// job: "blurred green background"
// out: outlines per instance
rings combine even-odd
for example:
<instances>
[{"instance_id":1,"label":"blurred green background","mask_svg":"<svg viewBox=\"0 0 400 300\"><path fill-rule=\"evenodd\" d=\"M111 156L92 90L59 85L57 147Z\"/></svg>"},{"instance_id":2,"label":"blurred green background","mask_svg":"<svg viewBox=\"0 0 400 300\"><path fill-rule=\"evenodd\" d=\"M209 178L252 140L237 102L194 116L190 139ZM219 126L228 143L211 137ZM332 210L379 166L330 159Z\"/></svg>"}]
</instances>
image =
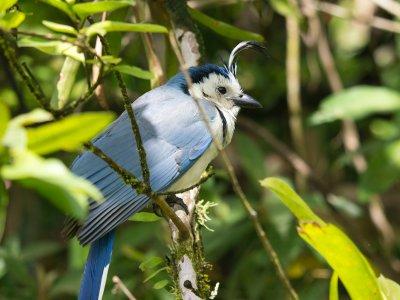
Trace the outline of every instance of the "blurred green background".
<instances>
[{"instance_id":1,"label":"blurred green background","mask_svg":"<svg viewBox=\"0 0 400 300\"><path fill-rule=\"evenodd\" d=\"M291 182L311 207L327 220L338 222L325 200L337 211L343 222L339 223L369 259L382 273L395 280L400 280L400 247L398 238L400 206L399 198L400 158L400 29L396 17L378 6L361 5L358 0L332 1L319 7L317 13L333 54L345 91L334 98L319 56L318 42L306 43L311 23L302 10L299 19L303 40L301 44L300 63L301 120L304 133L301 147L293 143L287 99L286 53L287 49L287 16L291 12L287 1L198 1L188 1L190 6L216 19L246 30L258 33L265 38L269 57L246 51L239 59L238 76L243 89L263 104L263 110L241 112L237 130L228 152L246 194L258 212L263 225L301 299L327 299L331 271L324 261L297 236L295 219L277 198L259 185L259 180L269 176L281 176ZM65 240L60 234L64 221L64 214L31 190L7 181L6 186L9 195L5 231L0 244L0 299L68 299L76 297L87 249L79 246L75 240ZM202 229L205 257L212 266L209 273L212 284L220 283L218 299L285 299L286 294L253 229L252 224L234 193L227 174L218 158L214 164L218 174L203 185L200 199L217 203L210 211L211 220L206 225L213 230ZM164 270L144 283L148 276L164 264L140 270L139 265L150 258L168 256L168 232L164 220L155 222L128 222L118 229L109 276L118 275L138 299L170 299L169 284L158 290L156 283L169 278ZM31 110L38 105L18 77L8 66L4 54L0 52L0 98L10 109L14 116ZM21 60L28 64L49 98L54 91L64 57L49 55L32 48L20 48L16 51ZM122 58L123 63L149 69L142 40L137 33L108 33L112 54ZM40 21L47 20L69 25L69 20L63 13L40 1L21 0L18 7L27 15L19 30L43 33L48 32ZM219 35L206 26L198 24L204 46L204 61L218 64L227 59L230 51L239 41ZM259 133L264 129L273 133L279 141L295 152L305 146L306 151L300 154L327 189L323 190L314 180L298 174L282 153ZM164 36L154 33L154 46L168 78L178 71L178 63ZM354 154L344 150L341 119L351 119L357 124L361 145ZM110 108L118 114L124 109L115 78L108 76L104 83L105 98ZM136 98L150 89L150 81L124 75L131 97ZM80 67L70 99L77 99L85 90L85 69ZM134 11L130 8L117 10L107 15L109 20L131 20ZM375 17L392 21L396 32L370 27ZM366 158L367 167L358 173L352 162L354 157L361 154ZM124 295L112 293L112 283L109 279L103 299L124 299ZM77 154L60 152L53 156L69 165ZM82 108L86 111L103 110L93 99ZM349 13L347 19L331 16L341 9ZM255 121L258 127L243 126L243 119Z\"/></svg>"}]
</instances>

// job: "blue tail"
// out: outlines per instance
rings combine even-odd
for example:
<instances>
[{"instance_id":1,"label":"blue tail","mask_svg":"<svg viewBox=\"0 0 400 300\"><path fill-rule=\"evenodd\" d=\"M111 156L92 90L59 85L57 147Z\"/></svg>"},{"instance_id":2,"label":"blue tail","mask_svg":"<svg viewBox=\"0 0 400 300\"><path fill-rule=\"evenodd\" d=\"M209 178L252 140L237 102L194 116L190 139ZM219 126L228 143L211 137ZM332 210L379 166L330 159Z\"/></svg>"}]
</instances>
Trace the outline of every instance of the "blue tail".
<instances>
[{"instance_id":1,"label":"blue tail","mask_svg":"<svg viewBox=\"0 0 400 300\"><path fill-rule=\"evenodd\" d=\"M113 230L98 240L92 243L87 260L84 271L83 276L81 283L80 291L78 299L81 300L97 300L102 298L102 296L107 276L108 269L111 258L113 245L115 235Z\"/></svg>"}]
</instances>

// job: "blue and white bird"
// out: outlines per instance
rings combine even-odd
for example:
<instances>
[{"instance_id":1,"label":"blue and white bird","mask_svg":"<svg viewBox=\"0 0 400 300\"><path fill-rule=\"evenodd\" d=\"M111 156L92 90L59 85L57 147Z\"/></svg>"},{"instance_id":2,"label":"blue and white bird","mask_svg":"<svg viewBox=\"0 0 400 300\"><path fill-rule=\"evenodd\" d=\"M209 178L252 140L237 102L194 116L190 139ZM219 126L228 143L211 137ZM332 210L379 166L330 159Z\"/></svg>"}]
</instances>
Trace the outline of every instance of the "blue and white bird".
<instances>
[{"instance_id":1,"label":"blue and white bird","mask_svg":"<svg viewBox=\"0 0 400 300\"><path fill-rule=\"evenodd\" d=\"M132 106L139 126L150 172L150 182L152 190L156 192L174 191L186 188L197 183L208 165L217 155L218 151L212 140L214 136L224 148L231 142L237 115L241 107L255 108L262 107L257 101L244 93L236 77L236 61L238 53L247 48L263 49L257 42L240 42L231 52L228 64L222 67L212 64L208 64L188 69L192 84L188 86L183 73L178 73L165 84L148 92L133 102ZM75 234L82 245L91 244L81 284L79 299L101 299L104 288L112 252L115 228L149 204L150 200L146 195L138 194L128 185L101 159L88 151L77 157L72 166L72 172L92 182L103 193L104 201L100 203L91 202L89 214L83 224L69 223L68 232ZM140 161L129 118L126 111L92 142L118 164L140 178L142 178ZM210 123L211 135L193 98L197 99L206 113Z\"/></svg>"}]
</instances>

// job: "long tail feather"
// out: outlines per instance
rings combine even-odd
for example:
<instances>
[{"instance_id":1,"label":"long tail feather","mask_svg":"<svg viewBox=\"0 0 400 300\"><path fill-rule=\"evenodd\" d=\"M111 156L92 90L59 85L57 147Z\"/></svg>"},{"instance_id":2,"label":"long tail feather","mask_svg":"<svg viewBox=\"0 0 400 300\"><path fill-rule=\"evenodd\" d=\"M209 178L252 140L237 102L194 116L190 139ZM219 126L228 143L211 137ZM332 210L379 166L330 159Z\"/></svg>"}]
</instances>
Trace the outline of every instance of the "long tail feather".
<instances>
[{"instance_id":1,"label":"long tail feather","mask_svg":"<svg viewBox=\"0 0 400 300\"><path fill-rule=\"evenodd\" d=\"M84 271L78 300L97 300L102 298L103 293L108 271L109 264L111 259L114 240L114 231L108 233L104 236L98 240L92 243L87 260Z\"/></svg>"}]
</instances>

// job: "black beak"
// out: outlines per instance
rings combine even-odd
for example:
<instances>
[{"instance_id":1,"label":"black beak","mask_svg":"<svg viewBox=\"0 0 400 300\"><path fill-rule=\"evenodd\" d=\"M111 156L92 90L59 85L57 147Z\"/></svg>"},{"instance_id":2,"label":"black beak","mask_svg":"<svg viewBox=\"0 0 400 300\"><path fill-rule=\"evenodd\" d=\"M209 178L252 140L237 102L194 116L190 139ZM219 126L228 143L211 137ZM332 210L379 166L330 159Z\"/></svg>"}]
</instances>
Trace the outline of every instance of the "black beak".
<instances>
[{"instance_id":1,"label":"black beak","mask_svg":"<svg viewBox=\"0 0 400 300\"><path fill-rule=\"evenodd\" d=\"M262 108L262 106L260 103L250 96L245 94L241 94L240 96L231 98L232 100L235 104L236 105L242 108Z\"/></svg>"}]
</instances>

